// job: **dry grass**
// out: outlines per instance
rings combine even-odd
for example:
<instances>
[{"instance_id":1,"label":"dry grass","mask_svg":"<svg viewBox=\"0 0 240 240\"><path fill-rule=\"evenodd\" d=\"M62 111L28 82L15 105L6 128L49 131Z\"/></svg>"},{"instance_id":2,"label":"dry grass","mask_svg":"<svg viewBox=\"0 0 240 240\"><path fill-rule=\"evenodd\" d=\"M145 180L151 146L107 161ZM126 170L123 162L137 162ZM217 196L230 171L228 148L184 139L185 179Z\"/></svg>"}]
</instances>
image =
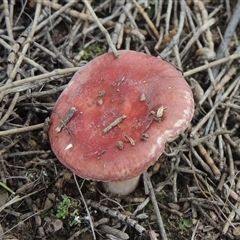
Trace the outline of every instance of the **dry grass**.
<instances>
[{"instance_id":1,"label":"dry grass","mask_svg":"<svg viewBox=\"0 0 240 240\"><path fill-rule=\"evenodd\" d=\"M240 161L240 90L239 61L240 55L239 38L240 1L195 0L163 1L134 0L130 1L89 1L52 1L44 0L10 1L4 0L0 7L0 104L0 185L0 239L165 239L240 239L240 179L239 175ZM51 151L44 122L50 115L56 100L78 68L98 55L111 50L117 55L117 49L131 49L162 57L182 70L194 93L196 106L194 118L187 131L172 143L166 145L166 151L155 165L145 174L137 190L125 199L108 197L97 183L77 179L61 165ZM64 212L63 201L69 206L68 212ZM159 161L163 162L159 169ZM92 10L96 15L91 15Z\"/></svg>"}]
</instances>

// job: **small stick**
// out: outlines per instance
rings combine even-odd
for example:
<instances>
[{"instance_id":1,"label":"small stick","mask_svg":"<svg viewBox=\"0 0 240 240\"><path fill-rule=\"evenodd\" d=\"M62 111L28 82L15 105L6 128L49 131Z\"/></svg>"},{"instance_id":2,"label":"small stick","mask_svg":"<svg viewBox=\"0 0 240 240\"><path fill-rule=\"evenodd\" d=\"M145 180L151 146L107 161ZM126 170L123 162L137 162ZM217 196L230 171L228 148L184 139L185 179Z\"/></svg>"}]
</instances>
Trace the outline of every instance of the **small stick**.
<instances>
[{"instance_id":1,"label":"small stick","mask_svg":"<svg viewBox=\"0 0 240 240\"><path fill-rule=\"evenodd\" d=\"M236 67L232 67L226 74L219 82L219 83L215 85L211 93L210 94L211 97L213 97L216 93L218 91L224 87L224 85L230 81L232 76L236 74L237 70L237 68Z\"/></svg>"},{"instance_id":2,"label":"small stick","mask_svg":"<svg viewBox=\"0 0 240 240\"><path fill-rule=\"evenodd\" d=\"M88 1L89 0L83 0L84 3L87 9L88 9L92 16L94 20L103 34L105 35L107 42L113 52L116 58L117 57L119 56L119 54L116 48L113 43L109 34L105 27L102 25L95 13Z\"/></svg>"},{"instance_id":3,"label":"small stick","mask_svg":"<svg viewBox=\"0 0 240 240\"><path fill-rule=\"evenodd\" d=\"M69 111L67 113L65 117L61 121L59 125L55 130L55 131L59 133L60 131L61 133L61 131L71 119L77 110L75 107L71 107Z\"/></svg>"},{"instance_id":4,"label":"small stick","mask_svg":"<svg viewBox=\"0 0 240 240\"><path fill-rule=\"evenodd\" d=\"M229 143L226 144L226 145L228 157L229 167L229 175L228 177L229 181L234 188L235 185L235 180L236 176L235 174L234 163L232 151Z\"/></svg>"},{"instance_id":5,"label":"small stick","mask_svg":"<svg viewBox=\"0 0 240 240\"><path fill-rule=\"evenodd\" d=\"M30 126L19 128L9 129L11 130L0 131L0 137L5 136L11 135L14 134L21 134L19 133L27 132L35 130L42 129L44 127L44 123L39 123L41 124L38 124Z\"/></svg>"},{"instance_id":6,"label":"small stick","mask_svg":"<svg viewBox=\"0 0 240 240\"><path fill-rule=\"evenodd\" d=\"M196 73L210 68L214 66L219 65L223 63L228 62L228 61L240 58L240 53L235 53L237 54L233 54L227 57L223 58L220 59L209 63L207 65L203 65L194 69L184 72L184 74L182 75L186 76L184 77L192 75Z\"/></svg>"},{"instance_id":7,"label":"small stick","mask_svg":"<svg viewBox=\"0 0 240 240\"><path fill-rule=\"evenodd\" d=\"M192 148L192 152L196 160L197 159L198 161L206 172L210 175L213 176L210 166L206 163L205 162L194 148Z\"/></svg>"},{"instance_id":8,"label":"small stick","mask_svg":"<svg viewBox=\"0 0 240 240\"><path fill-rule=\"evenodd\" d=\"M179 172L177 171L175 171L174 170L172 179L173 183L173 187L172 185L173 190L172 191L173 195L173 199L176 204L178 200L178 196L177 181ZM174 162L174 167L179 167L180 160L180 156L179 154L176 158L176 160Z\"/></svg>"},{"instance_id":9,"label":"small stick","mask_svg":"<svg viewBox=\"0 0 240 240\"><path fill-rule=\"evenodd\" d=\"M217 190L222 191L223 189L223 185L225 182L228 175L228 174L224 172L221 177L221 178L217 187Z\"/></svg>"},{"instance_id":10,"label":"small stick","mask_svg":"<svg viewBox=\"0 0 240 240\"><path fill-rule=\"evenodd\" d=\"M227 192L226 194L226 198L229 198L229 196L233 198L235 201L240 202L240 196L232 189L225 183L223 185Z\"/></svg>"},{"instance_id":11,"label":"small stick","mask_svg":"<svg viewBox=\"0 0 240 240\"><path fill-rule=\"evenodd\" d=\"M113 44L115 44L116 45L119 40L119 36L120 36L123 29L124 23L126 19L126 13L123 11L120 16L115 26L114 31L112 35L112 40ZM132 4L130 1L129 3L126 3L125 7L127 12L128 11L131 9L132 5Z\"/></svg>"},{"instance_id":12,"label":"small stick","mask_svg":"<svg viewBox=\"0 0 240 240\"><path fill-rule=\"evenodd\" d=\"M185 21L186 9L186 5L187 5L185 1L184 0L180 0L179 2L180 6L180 10L181 9L179 14L180 16L178 27L178 31L176 35L173 37L172 41L168 43L168 44L161 53L161 55L164 59L165 58L168 56L169 52L171 52L175 44L176 45L180 40L180 36L183 30Z\"/></svg>"},{"instance_id":13,"label":"small stick","mask_svg":"<svg viewBox=\"0 0 240 240\"><path fill-rule=\"evenodd\" d=\"M0 182L0 186L4 188L4 189L8 191L12 194L14 194L16 193L5 184L2 182Z\"/></svg>"},{"instance_id":14,"label":"small stick","mask_svg":"<svg viewBox=\"0 0 240 240\"><path fill-rule=\"evenodd\" d=\"M170 208L159 202L158 203L159 208L167 211L176 215L180 217L183 217L183 213L177 210Z\"/></svg>"},{"instance_id":15,"label":"small stick","mask_svg":"<svg viewBox=\"0 0 240 240\"><path fill-rule=\"evenodd\" d=\"M203 209L199 204L197 201L193 201L193 203L197 209L202 215L206 220L208 222L214 227L220 231L221 233L222 231L222 227L217 224L207 213L207 212L203 210ZM226 233L226 236L230 238L228 239L234 239L232 235L230 233Z\"/></svg>"},{"instance_id":16,"label":"small stick","mask_svg":"<svg viewBox=\"0 0 240 240\"><path fill-rule=\"evenodd\" d=\"M169 31L169 24L171 16L173 1L171 0L169 0L168 3L166 14L165 21L166 25L165 23L165 33L167 34Z\"/></svg>"},{"instance_id":17,"label":"small stick","mask_svg":"<svg viewBox=\"0 0 240 240\"><path fill-rule=\"evenodd\" d=\"M8 2L9 1L5 0L3 1L4 5L4 9L5 21L8 34L9 37L13 39L14 37L13 38L12 25L10 19L9 9Z\"/></svg>"},{"instance_id":18,"label":"small stick","mask_svg":"<svg viewBox=\"0 0 240 240\"><path fill-rule=\"evenodd\" d=\"M88 229L91 227L86 227L74 233L68 240L73 240L75 239L80 235L90 230ZM109 222L109 218L103 218L98 221L93 223L93 225L95 228L103 224L107 224Z\"/></svg>"},{"instance_id":19,"label":"small stick","mask_svg":"<svg viewBox=\"0 0 240 240\"><path fill-rule=\"evenodd\" d=\"M149 26L152 30L156 37L157 38L159 38L159 33L156 28L155 26L146 13L139 3L135 0L132 0L133 4L135 5L139 12L143 17L146 21Z\"/></svg>"},{"instance_id":20,"label":"small stick","mask_svg":"<svg viewBox=\"0 0 240 240\"><path fill-rule=\"evenodd\" d=\"M198 0L193 0L194 4L198 10L199 11L201 12L201 17L200 17L202 21L203 24L207 22L208 20L209 19L210 19L207 11L203 2ZM207 42L208 48L214 51L214 44L212 38L212 34L210 30L210 28L207 28L205 33L205 37Z\"/></svg>"},{"instance_id":21,"label":"small stick","mask_svg":"<svg viewBox=\"0 0 240 240\"><path fill-rule=\"evenodd\" d=\"M184 50L180 53L180 57L183 58L183 57L187 52L195 41L199 39L199 36L213 25L216 21L214 18L207 20L202 26L201 25L198 29L194 34L190 40L188 42L184 48Z\"/></svg>"},{"instance_id":22,"label":"small stick","mask_svg":"<svg viewBox=\"0 0 240 240\"><path fill-rule=\"evenodd\" d=\"M57 11L61 9L61 10L64 9L64 13L65 13L75 18L79 18L84 21L88 20L92 22L94 22L94 18L85 13L81 13L75 10L67 8L66 9L65 8L65 7L67 4L63 6L57 3L46 0L34 0L35 2L39 2L43 4L43 6L45 6L49 8L51 8ZM130 34L136 36L141 39L144 39L144 35L147 35L147 32L144 30L140 30L140 33L139 30L133 29L129 27L124 25L124 29L125 33ZM116 23L115 22L111 20L108 20L104 23L107 25L111 27L115 26ZM103 21L103 19L99 19L102 21ZM38 31L38 28L37 29Z\"/></svg>"},{"instance_id":23,"label":"small stick","mask_svg":"<svg viewBox=\"0 0 240 240\"><path fill-rule=\"evenodd\" d=\"M155 51L158 51L159 50L163 40L164 32L164 28L162 27L160 27L160 31L158 40L154 48Z\"/></svg>"},{"instance_id":24,"label":"small stick","mask_svg":"<svg viewBox=\"0 0 240 240\"><path fill-rule=\"evenodd\" d=\"M215 111L218 106L219 106L221 102L223 102L234 89L234 88L239 87L239 79L240 79L239 77L234 80L237 80L233 82L225 91L222 95L218 102L216 102L214 106L211 109L198 123L193 129L191 133L191 136L195 136L195 135L198 131L211 116ZM211 64L210 62L209 64Z\"/></svg>"},{"instance_id":25,"label":"small stick","mask_svg":"<svg viewBox=\"0 0 240 240\"><path fill-rule=\"evenodd\" d=\"M197 174L195 173L205 176L209 175L207 173L197 169L192 170L192 169L184 167L180 167L174 166L172 167L168 165L162 164L161 167L161 169L172 169L174 171L182 173L195 174Z\"/></svg>"},{"instance_id":26,"label":"small stick","mask_svg":"<svg viewBox=\"0 0 240 240\"><path fill-rule=\"evenodd\" d=\"M74 67L74 64L73 64L66 58L64 56L58 49L54 44L52 40L49 32L47 31L46 33L47 39L51 49L53 50L57 57L60 63L61 62L64 66L65 68L69 67L70 68Z\"/></svg>"},{"instance_id":27,"label":"small stick","mask_svg":"<svg viewBox=\"0 0 240 240\"><path fill-rule=\"evenodd\" d=\"M235 208L236 209L238 208L238 204L240 203L236 203L234 207L235 207L229 214L227 220L226 218L226 222L223 228L222 232L224 235L228 232L230 224L232 226L233 226L232 222L233 222L236 212Z\"/></svg>"},{"instance_id":28,"label":"small stick","mask_svg":"<svg viewBox=\"0 0 240 240\"><path fill-rule=\"evenodd\" d=\"M128 142L130 142L130 143L133 147L135 145L135 141L130 137L128 135L124 135L125 140Z\"/></svg>"},{"instance_id":29,"label":"small stick","mask_svg":"<svg viewBox=\"0 0 240 240\"><path fill-rule=\"evenodd\" d=\"M217 59L222 58L226 53L228 47L234 34L236 30L236 28L240 20L239 9L240 11L240 0L238 0L233 11L232 16L224 33L223 39L220 44L217 51ZM213 76L216 77L220 69L220 66L218 66L214 68L213 72Z\"/></svg>"},{"instance_id":30,"label":"small stick","mask_svg":"<svg viewBox=\"0 0 240 240\"><path fill-rule=\"evenodd\" d=\"M199 227L200 220L197 220L197 222L196 226L195 226L193 231L192 234L191 240L197 239L196 238L196 233Z\"/></svg>"},{"instance_id":31,"label":"small stick","mask_svg":"<svg viewBox=\"0 0 240 240\"><path fill-rule=\"evenodd\" d=\"M100 228L101 230L107 234L111 234L112 235L118 239L125 240L129 239L129 238L128 234L120 230L110 226L103 224L105 225L101 225Z\"/></svg>"},{"instance_id":32,"label":"small stick","mask_svg":"<svg viewBox=\"0 0 240 240\"><path fill-rule=\"evenodd\" d=\"M166 46L173 38L178 32L178 28L176 27L169 32L164 35L162 39L160 37L158 41L158 42L155 47L155 50L159 50L159 51L163 50ZM161 28L160 31L160 35L162 34L161 32Z\"/></svg>"},{"instance_id":33,"label":"small stick","mask_svg":"<svg viewBox=\"0 0 240 240\"><path fill-rule=\"evenodd\" d=\"M72 67L74 68L58 69L51 71L53 72L48 72L43 74L31 77L26 78L21 80L15 81L17 82L6 83L4 86L0 87L0 92L4 91L4 90L19 86L23 86L22 85L34 82L38 80L44 80L44 79L53 77L56 79L60 77L59 75L69 75L79 70L79 67Z\"/></svg>"},{"instance_id":34,"label":"small stick","mask_svg":"<svg viewBox=\"0 0 240 240\"><path fill-rule=\"evenodd\" d=\"M134 220L127 216L122 214L118 211L116 209L116 211L102 205L94 201L89 200L88 199L87 204L96 209L98 209L103 212L110 215L111 216L119 219L119 220L128 224L134 228L141 234L142 234L147 231L146 230L146 229L139 224L138 223L136 220Z\"/></svg>"},{"instance_id":35,"label":"small stick","mask_svg":"<svg viewBox=\"0 0 240 240\"><path fill-rule=\"evenodd\" d=\"M30 31L26 42L24 46L23 47L22 52L17 61L8 79L5 84L7 84L12 83L12 82L16 76L17 73L19 69L21 64L22 64L23 59L28 50L30 46L30 44L35 33L36 27L38 23L38 19L41 11L41 5L39 2L36 6L36 10L34 18L32 27ZM4 92L0 92L0 101L1 101L4 95Z\"/></svg>"},{"instance_id":36,"label":"small stick","mask_svg":"<svg viewBox=\"0 0 240 240\"><path fill-rule=\"evenodd\" d=\"M18 101L20 94L18 91L17 93L15 93L13 98L5 114L3 114L5 115L1 117L0 122L0 126L2 126L7 120L13 111L16 105L16 104Z\"/></svg>"},{"instance_id":37,"label":"small stick","mask_svg":"<svg viewBox=\"0 0 240 240\"><path fill-rule=\"evenodd\" d=\"M150 198L152 202L155 212L155 213L157 217L158 226L159 226L162 239L162 240L166 240L168 239L167 236L162 219L161 215L156 198L152 184L148 174L148 172L143 173L146 175L147 181L148 186L150 194Z\"/></svg>"},{"instance_id":38,"label":"small stick","mask_svg":"<svg viewBox=\"0 0 240 240\"><path fill-rule=\"evenodd\" d=\"M19 57L21 53L19 52L20 46L21 44L22 46L23 42L19 42L24 39L24 34L22 34L13 46L12 48L7 42L6 42L2 39L0 39L0 45L1 45L8 50L9 50L9 53L7 61L8 63L7 73L8 75L9 76L13 68L13 64L16 60L16 55L17 53ZM48 71L42 66L29 58L25 56L24 56L23 60L27 63L37 68L40 72L47 73ZM45 49L45 48L40 45L37 46L40 46Z\"/></svg>"},{"instance_id":39,"label":"small stick","mask_svg":"<svg viewBox=\"0 0 240 240\"><path fill-rule=\"evenodd\" d=\"M221 174L220 170L218 168L215 164L212 158L208 153L204 146L201 144L199 144L198 147L199 151L205 159L206 163L208 164L214 174L216 179L219 179Z\"/></svg>"},{"instance_id":40,"label":"small stick","mask_svg":"<svg viewBox=\"0 0 240 240\"><path fill-rule=\"evenodd\" d=\"M150 199L148 196L144 201L140 203L132 214L132 216L136 216L138 212L143 210L150 201Z\"/></svg>"},{"instance_id":41,"label":"small stick","mask_svg":"<svg viewBox=\"0 0 240 240\"><path fill-rule=\"evenodd\" d=\"M104 128L103 132L106 133L110 131L110 130L116 126L121 122L123 121L123 119L127 118L125 117L127 116L123 115L119 117L111 123L105 128Z\"/></svg>"},{"instance_id":42,"label":"small stick","mask_svg":"<svg viewBox=\"0 0 240 240\"><path fill-rule=\"evenodd\" d=\"M79 192L81 198L83 202L85 209L86 210L89 221L89 224L92 232L93 238L95 240L96 240L96 236L95 234L93 221L90 213L86 202L81 190L82 187L85 181L84 180L80 188L80 186L79 186L76 175L75 174L73 175L75 183Z\"/></svg>"}]
</instances>

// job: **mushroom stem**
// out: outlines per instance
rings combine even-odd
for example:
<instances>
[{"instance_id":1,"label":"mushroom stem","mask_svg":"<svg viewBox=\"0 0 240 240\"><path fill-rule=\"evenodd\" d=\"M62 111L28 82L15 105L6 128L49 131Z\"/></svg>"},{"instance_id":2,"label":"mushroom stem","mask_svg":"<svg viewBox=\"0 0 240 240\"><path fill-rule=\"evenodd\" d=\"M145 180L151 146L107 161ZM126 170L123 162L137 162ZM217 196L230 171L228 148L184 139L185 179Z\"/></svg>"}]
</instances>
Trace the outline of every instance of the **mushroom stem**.
<instances>
[{"instance_id":1,"label":"mushroom stem","mask_svg":"<svg viewBox=\"0 0 240 240\"><path fill-rule=\"evenodd\" d=\"M129 194L134 191L138 184L139 183L140 175L136 177L125 181L115 182L103 182L102 184L106 192L109 192L115 195L121 196L125 196Z\"/></svg>"}]
</instances>

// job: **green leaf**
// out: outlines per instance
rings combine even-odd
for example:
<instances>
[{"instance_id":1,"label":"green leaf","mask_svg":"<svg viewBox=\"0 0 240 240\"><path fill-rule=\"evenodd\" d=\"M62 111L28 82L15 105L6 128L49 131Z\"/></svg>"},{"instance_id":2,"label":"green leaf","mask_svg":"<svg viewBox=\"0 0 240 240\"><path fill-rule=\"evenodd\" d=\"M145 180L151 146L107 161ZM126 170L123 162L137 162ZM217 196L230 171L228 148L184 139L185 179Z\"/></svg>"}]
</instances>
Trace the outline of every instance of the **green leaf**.
<instances>
[{"instance_id":1,"label":"green leaf","mask_svg":"<svg viewBox=\"0 0 240 240\"><path fill-rule=\"evenodd\" d=\"M12 194L15 194L15 192L13 191L3 183L1 182L0 181L0 186L4 188L4 189L8 191Z\"/></svg>"},{"instance_id":2,"label":"green leaf","mask_svg":"<svg viewBox=\"0 0 240 240\"><path fill-rule=\"evenodd\" d=\"M184 226L188 228L192 227L193 225L192 220L190 219L183 219Z\"/></svg>"}]
</instances>

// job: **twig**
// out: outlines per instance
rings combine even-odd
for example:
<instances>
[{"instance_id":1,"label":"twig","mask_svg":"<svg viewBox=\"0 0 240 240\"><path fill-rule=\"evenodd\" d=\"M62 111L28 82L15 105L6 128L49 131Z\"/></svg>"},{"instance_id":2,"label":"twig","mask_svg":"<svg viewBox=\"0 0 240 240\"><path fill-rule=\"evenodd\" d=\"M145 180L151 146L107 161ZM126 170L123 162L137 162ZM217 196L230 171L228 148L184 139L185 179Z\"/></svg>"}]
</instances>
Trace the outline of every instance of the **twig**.
<instances>
[{"instance_id":1,"label":"twig","mask_svg":"<svg viewBox=\"0 0 240 240\"><path fill-rule=\"evenodd\" d=\"M9 135L22 133L32 131L39 129L42 129L44 127L44 123L39 123L41 124L35 124L37 125L30 126L19 128L9 130L1 131L0 132L0 137L4 136L8 136Z\"/></svg>"},{"instance_id":2,"label":"twig","mask_svg":"<svg viewBox=\"0 0 240 240\"><path fill-rule=\"evenodd\" d=\"M227 146L228 161L229 163L229 181L232 187L234 188L235 184L235 176L236 178L235 174L234 163L232 151L229 143L226 144Z\"/></svg>"},{"instance_id":3,"label":"twig","mask_svg":"<svg viewBox=\"0 0 240 240\"><path fill-rule=\"evenodd\" d=\"M80 69L78 68L80 67L73 67L75 68L58 69L54 70L51 72L50 72L35 76L23 79L24 80L19 80L15 82L6 84L4 86L0 87L0 93L7 89L8 89L22 85L33 82L47 78L50 78L54 76L54 79L60 77L57 75L63 75L67 74L68 75L73 73Z\"/></svg>"},{"instance_id":4,"label":"twig","mask_svg":"<svg viewBox=\"0 0 240 240\"><path fill-rule=\"evenodd\" d=\"M220 170L218 169L210 155L208 153L204 146L202 144L198 144L198 148L200 153L201 153L205 160L207 164L208 164L212 171L215 176L216 179L219 179L221 174ZM196 135L195 134L195 139L199 138Z\"/></svg>"},{"instance_id":5,"label":"twig","mask_svg":"<svg viewBox=\"0 0 240 240\"><path fill-rule=\"evenodd\" d=\"M75 239L80 235L88 231L89 229L89 227L86 227L74 233L68 240L73 240ZM109 222L109 218L103 218L98 221L93 223L94 228L95 228L103 224L107 224Z\"/></svg>"},{"instance_id":6,"label":"twig","mask_svg":"<svg viewBox=\"0 0 240 240\"><path fill-rule=\"evenodd\" d=\"M167 34L169 31L169 24L171 16L173 1L171 0L169 0L168 3L166 15L165 20L165 33Z\"/></svg>"},{"instance_id":7,"label":"twig","mask_svg":"<svg viewBox=\"0 0 240 240\"><path fill-rule=\"evenodd\" d=\"M45 189L46 187L39 189L35 191L25 195L21 197L18 195L14 196L14 198L13 198L7 202L7 203L0 207L0 212L1 212L6 208L17 202L21 201L41 191Z\"/></svg>"},{"instance_id":8,"label":"twig","mask_svg":"<svg viewBox=\"0 0 240 240\"><path fill-rule=\"evenodd\" d=\"M176 158L174 162L174 166L173 166L174 168L175 170L172 175L173 175L172 179L173 183L173 199L175 203L178 201L178 194L177 185L178 173L180 172L176 171L176 167L179 167L180 160L180 156L179 154L177 158ZM173 163L171 164L173 165Z\"/></svg>"},{"instance_id":9,"label":"twig","mask_svg":"<svg viewBox=\"0 0 240 240\"><path fill-rule=\"evenodd\" d=\"M234 224L232 223L234 219L236 213L235 209L237 209L239 204L240 203L236 203L234 207L234 211L233 209L228 216L227 220L224 226L222 231L224 235L226 234L229 229L229 225L230 226Z\"/></svg>"},{"instance_id":10,"label":"twig","mask_svg":"<svg viewBox=\"0 0 240 240\"><path fill-rule=\"evenodd\" d=\"M117 23L116 23L113 34L112 35L112 41L115 46L117 44L120 33L122 31L124 22L125 22L126 18L126 14L124 11L120 16ZM132 3L131 2L127 2L125 6L125 10L128 11L131 9L132 5Z\"/></svg>"},{"instance_id":11,"label":"twig","mask_svg":"<svg viewBox=\"0 0 240 240\"><path fill-rule=\"evenodd\" d=\"M193 231L192 234L191 240L195 240L196 238L195 239L196 235L195 237L198 227L199 227L200 220L198 220L196 226L195 226Z\"/></svg>"},{"instance_id":12,"label":"twig","mask_svg":"<svg viewBox=\"0 0 240 240\"><path fill-rule=\"evenodd\" d=\"M41 9L41 3L38 3L36 7L36 11L35 16L33 23L32 29L31 30L26 41L25 45L24 45L19 58L16 63L14 68L10 75L8 80L7 83L12 82L15 77L20 66L26 53L30 46L30 44L34 35L36 27L37 26ZM0 98L1 100L1 96Z\"/></svg>"},{"instance_id":13,"label":"twig","mask_svg":"<svg viewBox=\"0 0 240 240\"><path fill-rule=\"evenodd\" d=\"M34 67L35 67L40 71L44 73L45 73L48 71L44 69L45 68L31 59L25 56L24 55L23 61L33 66ZM2 39L0 39L0 44L5 48L9 50L9 52L13 51L14 54L15 55L17 54L19 57L21 54L22 53L15 50L15 49L13 50L14 46L12 47L8 44ZM16 43L13 45L17 44L21 44L22 46L22 43L19 43L17 40ZM15 61L15 57L17 56L13 56ZM9 70L6 71L9 72ZM10 55L10 53L8 54Z\"/></svg>"},{"instance_id":14,"label":"twig","mask_svg":"<svg viewBox=\"0 0 240 240\"><path fill-rule=\"evenodd\" d=\"M198 202L195 201L193 202L195 206L206 219L208 222L222 233L222 228L212 219L211 218L202 208L203 207L199 206ZM229 233L224 234L230 238L230 239L234 239L232 235Z\"/></svg>"},{"instance_id":15,"label":"twig","mask_svg":"<svg viewBox=\"0 0 240 240\"><path fill-rule=\"evenodd\" d=\"M60 131L61 133L61 131L71 119L77 110L75 107L71 107L64 117L63 119L60 119L60 123L55 130L55 131L59 133Z\"/></svg>"},{"instance_id":16,"label":"twig","mask_svg":"<svg viewBox=\"0 0 240 240\"><path fill-rule=\"evenodd\" d=\"M4 116L0 119L0 126L2 126L6 121L9 117L13 110L17 102L20 95L19 91L18 93L15 93L10 105L7 110L7 111Z\"/></svg>"},{"instance_id":17,"label":"twig","mask_svg":"<svg viewBox=\"0 0 240 240\"><path fill-rule=\"evenodd\" d=\"M240 13L239 15L240 9L240 0L238 0L238 1L235 7L230 21L225 31L223 39L217 51L217 59L222 58L225 54L226 56L226 51L229 44L235 31L238 24L240 20ZM221 66L218 66L213 69L213 76L216 77L219 71L220 67Z\"/></svg>"},{"instance_id":18,"label":"twig","mask_svg":"<svg viewBox=\"0 0 240 240\"><path fill-rule=\"evenodd\" d=\"M99 203L92 201L88 200L87 203L88 204L94 208L98 209L103 212L110 215L110 216L118 218L119 220L128 224L135 228L140 234L144 234L142 233L146 232L146 229L139 224L134 220L127 216L122 214L117 211L112 210L104 206L99 204Z\"/></svg>"},{"instance_id":19,"label":"twig","mask_svg":"<svg viewBox=\"0 0 240 240\"><path fill-rule=\"evenodd\" d=\"M159 34L155 26L146 13L139 3L136 0L132 0L133 4L135 5L139 12L143 17L146 21L153 32L155 34L156 38L159 38Z\"/></svg>"},{"instance_id":20,"label":"twig","mask_svg":"<svg viewBox=\"0 0 240 240\"><path fill-rule=\"evenodd\" d=\"M82 200L86 211L88 216L88 218L90 225L93 237L94 240L96 240L96 234L95 236L94 226L91 215L88 208L87 204L82 193L81 189L79 185L75 174L73 174L74 180L77 187Z\"/></svg>"},{"instance_id":21,"label":"twig","mask_svg":"<svg viewBox=\"0 0 240 240\"><path fill-rule=\"evenodd\" d=\"M92 8L91 5L90 5L88 0L83 0L84 3L87 9L88 9L92 16L94 20L103 34L104 34L108 43L108 44L110 47L116 58L117 57L119 56L119 54L116 48L113 43L109 34L105 27L102 25Z\"/></svg>"},{"instance_id":22,"label":"twig","mask_svg":"<svg viewBox=\"0 0 240 240\"><path fill-rule=\"evenodd\" d=\"M111 129L115 127L125 119L126 117L127 116L123 115L119 117L109 124L107 127L103 129L103 132L106 133L110 131Z\"/></svg>"},{"instance_id":23,"label":"twig","mask_svg":"<svg viewBox=\"0 0 240 240\"><path fill-rule=\"evenodd\" d=\"M213 18L211 19L209 19L205 24L200 27L199 28L193 36L188 42L186 46L185 46L183 51L180 54L181 57L183 57L187 52L195 41L198 40L199 36L204 32L211 26L215 23L215 19Z\"/></svg>"},{"instance_id":24,"label":"twig","mask_svg":"<svg viewBox=\"0 0 240 240\"><path fill-rule=\"evenodd\" d=\"M217 92L218 91L222 88L224 87L224 85L230 81L232 76L236 74L237 70L237 68L236 67L232 67L218 83L214 86L212 91L211 92L210 96L213 97Z\"/></svg>"},{"instance_id":25,"label":"twig","mask_svg":"<svg viewBox=\"0 0 240 240\"><path fill-rule=\"evenodd\" d=\"M5 0L3 1L4 5L4 11L6 26L8 32L8 36L13 39L12 26L10 19L9 9L8 4L8 0Z\"/></svg>"},{"instance_id":26,"label":"twig","mask_svg":"<svg viewBox=\"0 0 240 240\"><path fill-rule=\"evenodd\" d=\"M63 6L60 7L62 8L56 9L57 11L52 14L48 15L50 16L44 20L40 22L36 28L36 31L38 31L44 27L50 22L52 22L59 16L63 13L67 11L74 5L79 1L76 0L72 0ZM42 3L45 6L49 7L49 6L44 4L49 1L43 0L41 1L35 1L38 2ZM42 32L45 33L45 31Z\"/></svg>"},{"instance_id":27,"label":"twig","mask_svg":"<svg viewBox=\"0 0 240 240\"><path fill-rule=\"evenodd\" d=\"M150 197L155 211L156 217L157 215L157 220L161 235L162 239L162 240L166 240L168 239L167 236L162 219L160 211L157 203L156 198L152 184L150 179L148 175L148 172L143 173L146 175L148 186L150 194Z\"/></svg>"},{"instance_id":28,"label":"twig","mask_svg":"<svg viewBox=\"0 0 240 240\"><path fill-rule=\"evenodd\" d=\"M66 69L67 67L70 68L74 67L74 64L73 64L64 57L64 56L55 46L52 41L49 31L46 32L48 33L46 33L49 44L52 49L56 55L57 59L58 57L59 62L61 62Z\"/></svg>"},{"instance_id":29,"label":"twig","mask_svg":"<svg viewBox=\"0 0 240 240\"><path fill-rule=\"evenodd\" d=\"M184 27L186 7L186 3L185 0L180 0L181 11L180 12L180 18L178 28L177 34L174 36L172 40L168 45L161 53L161 57L165 58L167 56L168 52L171 52L174 45L179 44L181 34Z\"/></svg>"},{"instance_id":30,"label":"twig","mask_svg":"<svg viewBox=\"0 0 240 240\"><path fill-rule=\"evenodd\" d=\"M124 233L124 232L117 229L113 227L111 227L107 225L102 225L101 224L100 229L103 231L108 234L110 234L114 236L115 238L123 240L128 240L129 238L128 234Z\"/></svg>"},{"instance_id":31,"label":"twig","mask_svg":"<svg viewBox=\"0 0 240 240\"><path fill-rule=\"evenodd\" d=\"M209 64L201 66L191 70L184 72L184 77L189 76L201 71L205 70L214 66L219 65L223 63L228 62L228 61L240 58L240 54L238 52L237 54L233 54L227 57L211 62Z\"/></svg>"},{"instance_id":32,"label":"twig","mask_svg":"<svg viewBox=\"0 0 240 240\"><path fill-rule=\"evenodd\" d=\"M220 104L220 103L226 99L226 98L231 92L234 88L240 84L240 77L236 78L239 80L234 81L224 93L221 97L219 101L216 103L215 104L209 112L203 117L201 121L199 121L197 125L194 128L191 133L192 137L193 135L194 137L197 132L209 118L216 109Z\"/></svg>"}]
</instances>

